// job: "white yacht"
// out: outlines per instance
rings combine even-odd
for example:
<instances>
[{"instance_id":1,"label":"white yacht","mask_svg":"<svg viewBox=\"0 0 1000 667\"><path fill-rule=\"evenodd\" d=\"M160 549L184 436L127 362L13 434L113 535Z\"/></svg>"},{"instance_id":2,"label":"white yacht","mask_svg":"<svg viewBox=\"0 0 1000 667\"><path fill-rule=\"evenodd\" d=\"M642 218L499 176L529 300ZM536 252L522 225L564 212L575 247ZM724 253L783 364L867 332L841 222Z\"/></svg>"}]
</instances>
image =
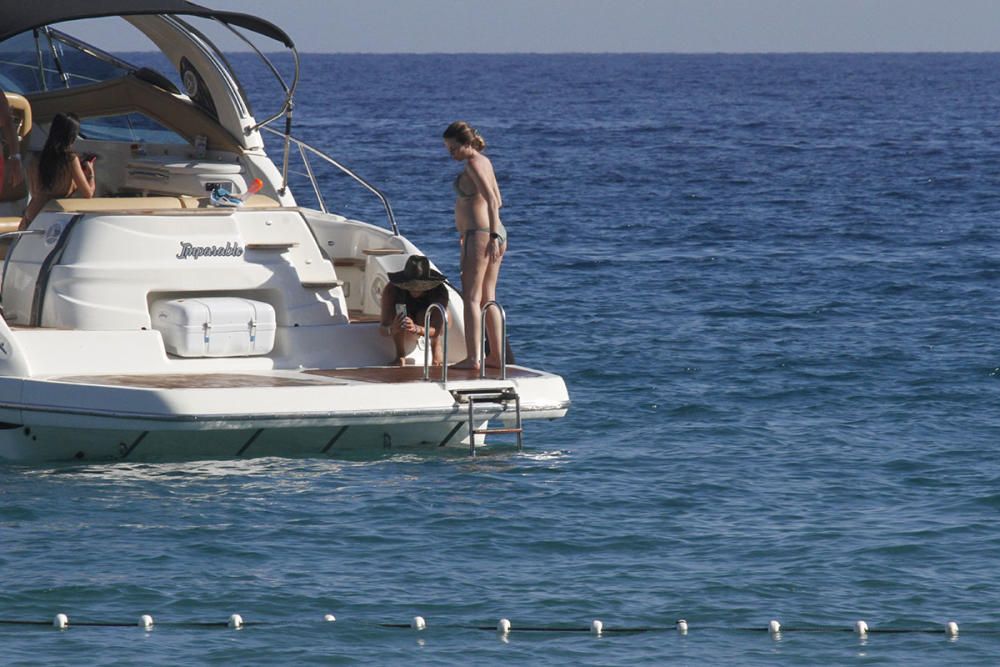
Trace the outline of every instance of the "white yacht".
<instances>
[{"instance_id":1,"label":"white yacht","mask_svg":"<svg viewBox=\"0 0 1000 667\"><path fill-rule=\"evenodd\" d=\"M404 367L393 366L392 340L377 334L381 292L391 272L400 271L410 255L425 254L399 233L391 208L380 191L325 154L292 136L292 105L300 64L293 42L279 27L250 15L210 9L180 0L102 0L34 3L0 0L0 81L19 124L20 152L28 159L40 152L55 114L73 111L82 123L75 151L99 156L96 196L51 200L25 231L16 231L30 191L7 187L0 202L0 249L4 254L0 300L0 460L20 462L215 458L265 456L335 456L347 453L463 446L473 452L499 431L521 443L521 419L559 419L570 406L566 385L558 375L511 364L481 372L427 366L425 341L418 341ZM236 74L217 45L196 25L209 21L247 44L263 61L282 91L269 118L254 118ZM74 36L72 20L116 16L148 37L175 71L170 73L133 65ZM341 170L383 201L386 224L371 224L330 211L315 178L319 169ZM453 363L465 357L461 296L450 287L446 357ZM290 157L300 163L316 194L317 208L300 207L288 185ZM258 46L261 36L282 43L291 53L295 73L288 82ZM272 132L283 152L275 162L265 153L263 133Z\"/></svg>"}]
</instances>

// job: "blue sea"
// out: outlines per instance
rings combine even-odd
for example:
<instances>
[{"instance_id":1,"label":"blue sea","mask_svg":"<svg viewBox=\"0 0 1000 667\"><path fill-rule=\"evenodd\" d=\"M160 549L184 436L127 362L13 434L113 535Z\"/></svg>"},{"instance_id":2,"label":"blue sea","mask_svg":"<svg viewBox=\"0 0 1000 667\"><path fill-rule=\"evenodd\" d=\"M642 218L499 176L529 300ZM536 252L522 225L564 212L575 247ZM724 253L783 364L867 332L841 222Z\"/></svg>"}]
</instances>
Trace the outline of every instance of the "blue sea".
<instances>
[{"instance_id":1,"label":"blue sea","mask_svg":"<svg viewBox=\"0 0 1000 667\"><path fill-rule=\"evenodd\" d=\"M375 455L366 459L283 459L0 467L0 621L38 621L38 625L0 624L0 663L9 664L819 665L824 664L995 665L1000 648L1000 54L845 55L305 55L293 131L378 185L391 201L402 231L457 280L458 251L449 183L459 168L442 148L441 133L452 120L465 119L480 128L499 177L510 241L499 288L517 360L564 376L574 404L562 421L528 423L524 452L503 445L484 455ZM382 223L381 205L346 178L329 176L327 206L346 215ZM257 76L245 79L260 118L276 106L273 89ZM150 633L135 626L142 613L156 620ZM68 630L50 627L56 613L68 614ZM225 627L234 612L247 623L241 631ZM508 637L493 630L502 617L513 625ZM852 631L858 619L872 627L866 638ZM408 627L416 615L427 621L420 633ZM784 628L774 637L766 629L773 618ZM588 632L594 619L603 621L603 635Z\"/></svg>"}]
</instances>

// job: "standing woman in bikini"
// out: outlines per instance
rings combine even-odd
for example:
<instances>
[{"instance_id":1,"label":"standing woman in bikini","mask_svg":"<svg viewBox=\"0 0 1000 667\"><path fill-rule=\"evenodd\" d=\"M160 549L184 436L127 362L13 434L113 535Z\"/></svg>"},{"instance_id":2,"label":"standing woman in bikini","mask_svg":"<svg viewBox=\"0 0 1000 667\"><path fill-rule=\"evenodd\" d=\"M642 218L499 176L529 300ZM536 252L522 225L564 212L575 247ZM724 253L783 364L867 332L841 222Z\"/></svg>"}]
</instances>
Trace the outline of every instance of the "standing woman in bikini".
<instances>
[{"instance_id":1,"label":"standing woman in bikini","mask_svg":"<svg viewBox=\"0 0 1000 667\"><path fill-rule=\"evenodd\" d=\"M80 124L75 114L64 114L60 113L55 115L51 124L48 137L39 158L30 171L31 199L19 226L19 230L26 230L30 223L50 200L70 196L78 191L86 198L92 198L96 189L93 158L83 161L72 149L79 134Z\"/></svg>"},{"instance_id":2,"label":"standing woman in bikini","mask_svg":"<svg viewBox=\"0 0 1000 667\"><path fill-rule=\"evenodd\" d=\"M480 134L464 121L455 121L442 134L446 148L453 159L465 163L465 168L454 180L454 189L456 194L455 221L461 240L461 271L467 356L455 368L479 369L481 334L481 305L495 299L496 286L502 259L507 247L507 234L499 216L502 200L491 162L482 152L486 145ZM501 320L496 309L492 308L485 314L490 353L486 360L487 366L496 367L500 366L500 351L506 343L501 338Z\"/></svg>"}]
</instances>

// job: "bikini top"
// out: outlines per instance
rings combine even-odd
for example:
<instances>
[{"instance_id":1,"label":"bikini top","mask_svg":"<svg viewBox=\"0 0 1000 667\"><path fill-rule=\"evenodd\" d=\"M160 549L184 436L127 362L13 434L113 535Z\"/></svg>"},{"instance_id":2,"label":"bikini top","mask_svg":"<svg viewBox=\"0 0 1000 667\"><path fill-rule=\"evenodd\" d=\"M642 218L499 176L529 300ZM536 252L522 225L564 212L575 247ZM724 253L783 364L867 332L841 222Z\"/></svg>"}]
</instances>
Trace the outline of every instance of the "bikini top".
<instances>
[{"instance_id":1,"label":"bikini top","mask_svg":"<svg viewBox=\"0 0 1000 667\"><path fill-rule=\"evenodd\" d=\"M477 190L474 189L471 193L468 193L463 190L460 185L460 180L465 171L458 173L453 183L453 188L456 194L460 198L469 198L473 197L477 194Z\"/></svg>"}]
</instances>

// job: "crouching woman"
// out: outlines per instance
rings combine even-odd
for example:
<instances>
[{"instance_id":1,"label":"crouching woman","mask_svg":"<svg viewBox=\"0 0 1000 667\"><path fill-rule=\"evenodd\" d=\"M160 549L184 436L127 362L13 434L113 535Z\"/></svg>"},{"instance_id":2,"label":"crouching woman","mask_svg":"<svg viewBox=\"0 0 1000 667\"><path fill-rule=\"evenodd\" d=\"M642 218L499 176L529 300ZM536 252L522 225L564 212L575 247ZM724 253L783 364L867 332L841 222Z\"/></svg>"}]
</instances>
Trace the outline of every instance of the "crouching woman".
<instances>
[{"instance_id":1,"label":"crouching woman","mask_svg":"<svg viewBox=\"0 0 1000 667\"><path fill-rule=\"evenodd\" d=\"M444 364L444 327L441 311L436 308L432 309L428 330L424 328L427 313L432 304L440 304L446 312L449 298L447 289L444 284L446 277L430 267L429 261L425 256L413 255L408 258L403 270L389 273L389 283L382 292L381 305L380 335L393 338L395 353L395 363L401 366L405 365L408 352L413 349L418 338L429 335L434 366Z\"/></svg>"}]
</instances>

